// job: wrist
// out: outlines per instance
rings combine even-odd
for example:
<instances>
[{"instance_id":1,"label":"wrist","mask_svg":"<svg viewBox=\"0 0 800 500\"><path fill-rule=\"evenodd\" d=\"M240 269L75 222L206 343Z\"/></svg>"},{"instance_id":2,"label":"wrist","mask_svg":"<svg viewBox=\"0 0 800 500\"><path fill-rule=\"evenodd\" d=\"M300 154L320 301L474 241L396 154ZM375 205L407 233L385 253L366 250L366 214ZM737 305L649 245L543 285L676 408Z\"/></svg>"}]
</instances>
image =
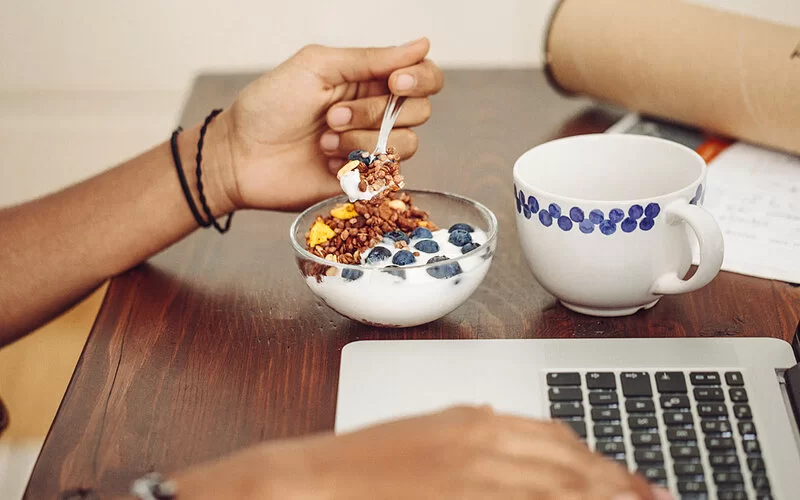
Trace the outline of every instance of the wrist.
<instances>
[{"instance_id":1,"label":"wrist","mask_svg":"<svg viewBox=\"0 0 800 500\"><path fill-rule=\"evenodd\" d=\"M201 171L203 190L208 205L215 218L219 218L239 208L236 184L230 146L230 138L227 112L222 112L208 125L204 138L202 153ZM202 123L198 123L180 133L178 140L178 145L185 175L195 202L200 208L197 172L197 160L198 144Z\"/></svg>"}]
</instances>

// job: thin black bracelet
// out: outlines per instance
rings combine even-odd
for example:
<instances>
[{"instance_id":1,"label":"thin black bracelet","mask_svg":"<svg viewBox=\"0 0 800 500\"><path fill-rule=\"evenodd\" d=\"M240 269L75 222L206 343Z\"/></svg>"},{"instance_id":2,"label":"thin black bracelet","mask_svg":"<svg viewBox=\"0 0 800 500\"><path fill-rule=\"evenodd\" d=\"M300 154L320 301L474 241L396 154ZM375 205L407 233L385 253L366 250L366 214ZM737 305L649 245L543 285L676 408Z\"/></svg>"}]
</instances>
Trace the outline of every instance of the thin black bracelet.
<instances>
[{"instance_id":1,"label":"thin black bracelet","mask_svg":"<svg viewBox=\"0 0 800 500\"><path fill-rule=\"evenodd\" d=\"M217 115L222 112L222 109L215 109L207 116L201 129L197 147L196 166L197 186L199 194L200 203L205 213L208 217L208 222L212 225L221 233L227 232L230 228L233 215L233 211L228 216L224 228L218 224L209 207L203 190L201 165L202 163L202 150L205 136L208 126Z\"/></svg>"},{"instance_id":2,"label":"thin black bracelet","mask_svg":"<svg viewBox=\"0 0 800 500\"><path fill-rule=\"evenodd\" d=\"M178 148L177 140L179 135L182 131L182 127L178 127L173 133L171 137L171 148L174 162L182 189L190 209L199 226L204 227L209 227L211 223L203 219L196 206L188 183L184 172Z\"/></svg>"}]
</instances>

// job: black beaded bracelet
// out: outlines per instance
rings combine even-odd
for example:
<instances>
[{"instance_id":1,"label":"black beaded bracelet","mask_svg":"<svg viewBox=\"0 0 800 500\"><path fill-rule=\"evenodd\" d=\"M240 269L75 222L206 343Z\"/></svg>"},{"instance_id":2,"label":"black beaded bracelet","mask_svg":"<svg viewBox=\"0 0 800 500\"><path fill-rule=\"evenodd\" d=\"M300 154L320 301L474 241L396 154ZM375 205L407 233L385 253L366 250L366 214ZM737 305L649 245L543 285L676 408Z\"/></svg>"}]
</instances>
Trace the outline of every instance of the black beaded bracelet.
<instances>
[{"instance_id":1,"label":"black beaded bracelet","mask_svg":"<svg viewBox=\"0 0 800 500\"><path fill-rule=\"evenodd\" d=\"M222 109L215 109L207 116L201 129L197 149L196 164L197 186L199 195L200 203L204 211L208 218L208 223L214 226L222 235L230 229L233 213L228 214L224 228L218 224L209 207L203 190L201 165L202 163L202 151L204 142L204 138L208 127L211 122L218 114L222 112Z\"/></svg>"},{"instance_id":2,"label":"black beaded bracelet","mask_svg":"<svg viewBox=\"0 0 800 500\"><path fill-rule=\"evenodd\" d=\"M192 214L200 227L209 227L211 223L203 219L196 206L188 183L185 175L180 157L177 141L179 135L183 129L179 126L173 133L171 137L171 148L174 162L182 189Z\"/></svg>"}]
</instances>

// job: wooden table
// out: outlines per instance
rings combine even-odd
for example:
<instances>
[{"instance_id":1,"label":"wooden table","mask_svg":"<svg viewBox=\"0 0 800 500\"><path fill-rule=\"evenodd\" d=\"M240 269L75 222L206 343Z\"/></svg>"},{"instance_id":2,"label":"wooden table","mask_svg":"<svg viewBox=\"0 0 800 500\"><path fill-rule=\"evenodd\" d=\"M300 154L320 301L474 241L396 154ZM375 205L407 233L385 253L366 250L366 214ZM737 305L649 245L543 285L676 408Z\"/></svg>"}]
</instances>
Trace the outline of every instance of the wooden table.
<instances>
[{"instance_id":1,"label":"wooden table","mask_svg":"<svg viewBox=\"0 0 800 500\"><path fill-rule=\"evenodd\" d=\"M497 252L489 275L469 301L447 317L426 326L400 330L371 329L343 318L319 303L301 280L287 236L293 214L250 212L238 214L227 236L203 229L142 265L114 279L32 475L26 498L45 499L74 488L86 488L102 499L125 493L132 479L152 470L168 472L265 440L333 429L340 350L349 342L360 339L617 337L754 336L790 337L800 318L800 289L788 284L722 273L705 289L682 296L664 297L654 309L625 318L601 319L574 314L555 302L534 280L516 243L511 165L529 147L558 136L602 131L621 116L619 110L598 107L585 100L567 100L550 89L540 71L451 71L446 74L446 89L433 99L434 118L419 130L422 145L417 157L403 165L410 186L453 191L484 202L497 216L501 227ZM227 105L254 75L217 75L198 78L181 123L196 123L213 107Z\"/></svg>"}]
</instances>

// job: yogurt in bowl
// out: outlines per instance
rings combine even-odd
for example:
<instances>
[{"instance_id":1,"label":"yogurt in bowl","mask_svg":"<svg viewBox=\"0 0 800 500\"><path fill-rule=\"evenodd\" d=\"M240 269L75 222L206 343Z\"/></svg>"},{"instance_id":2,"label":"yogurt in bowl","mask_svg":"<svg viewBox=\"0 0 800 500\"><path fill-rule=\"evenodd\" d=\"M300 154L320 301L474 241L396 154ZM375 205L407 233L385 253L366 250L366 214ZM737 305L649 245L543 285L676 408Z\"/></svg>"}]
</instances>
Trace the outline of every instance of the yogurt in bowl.
<instances>
[{"instance_id":1,"label":"yogurt in bowl","mask_svg":"<svg viewBox=\"0 0 800 500\"><path fill-rule=\"evenodd\" d=\"M423 207L430 215L430 220L442 229L419 228L406 235L386 233L378 244L360 255L357 264L346 264L325 259L306 250L306 232L316 219L349 200L346 196L334 197L313 206L298 216L289 232L299 268L310 290L332 309L347 317L365 324L388 327L409 327L431 322L444 316L463 304L476 290L488 272L496 246L497 234L497 220L493 213L477 202L457 195L431 191L406 190L417 206ZM407 241L400 243L404 235Z\"/></svg>"}]
</instances>

